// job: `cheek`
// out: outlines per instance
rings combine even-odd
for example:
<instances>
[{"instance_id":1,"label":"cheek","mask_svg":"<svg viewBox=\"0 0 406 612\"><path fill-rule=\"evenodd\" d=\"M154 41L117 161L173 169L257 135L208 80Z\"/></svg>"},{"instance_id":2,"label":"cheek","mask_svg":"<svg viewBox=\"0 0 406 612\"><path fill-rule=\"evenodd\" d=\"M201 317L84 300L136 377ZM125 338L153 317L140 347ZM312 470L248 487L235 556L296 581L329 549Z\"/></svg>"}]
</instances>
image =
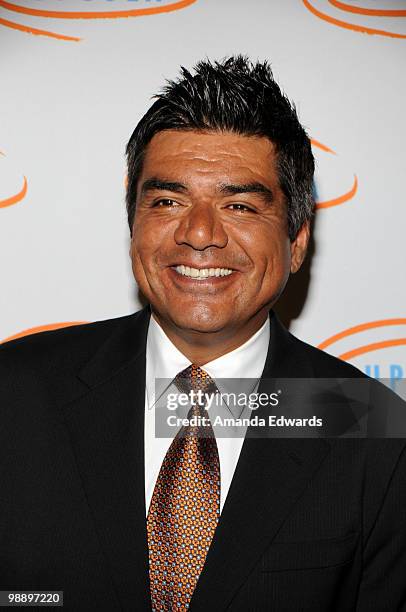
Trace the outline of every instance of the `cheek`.
<instances>
[{"instance_id":1,"label":"cheek","mask_svg":"<svg viewBox=\"0 0 406 612\"><path fill-rule=\"evenodd\" d=\"M163 219L147 212L140 212L135 218L133 228L133 242L140 253L155 252L163 250L174 243L174 234L176 227L173 219Z\"/></svg>"},{"instance_id":2,"label":"cheek","mask_svg":"<svg viewBox=\"0 0 406 612\"><path fill-rule=\"evenodd\" d=\"M157 233L154 229L152 224L145 221L136 217L133 228L133 233L131 245L131 252L133 264L141 261L145 266L151 261L152 253L156 250L155 243Z\"/></svg>"},{"instance_id":3,"label":"cheek","mask_svg":"<svg viewBox=\"0 0 406 612\"><path fill-rule=\"evenodd\" d=\"M243 232L239 232L236 241L251 261L254 276L261 277L272 283L272 278L278 277L285 274L285 271L290 269L291 255L291 244L287 235L283 227L269 227L265 226L254 231L250 228Z\"/></svg>"},{"instance_id":4,"label":"cheek","mask_svg":"<svg viewBox=\"0 0 406 612\"><path fill-rule=\"evenodd\" d=\"M146 282L150 285L156 285L161 282L161 278L160 273L164 264L167 259L167 254L170 250L173 242L173 229L170 223L164 223L160 220L150 219L140 214L139 218L136 217L133 229L133 234L131 244L131 256L133 273L138 284L142 285Z\"/></svg>"},{"instance_id":5,"label":"cheek","mask_svg":"<svg viewBox=\"0 0 406 612\"><path fill-rule=\"evenodd\" d=\"M141 261L139 251L133 239L131 243L131 261L133 274L138 285L142 285L143 280L145 277L144 268Z\"/></svg>"},{"instance_id":6,"label":"cheek","mask_svg":"<svg viewBox=\"0 0 406 612\"><path fill-rule=\"evenodd\" d=\"M142 226L134 224L133 233L131 243L131 258L133 273L138 284L143 284L143 280L147 274L148 267L148 263L151 259L147 247L151 245L151 241L148 241L147 236Z\"/></svg>"}]
</instances>

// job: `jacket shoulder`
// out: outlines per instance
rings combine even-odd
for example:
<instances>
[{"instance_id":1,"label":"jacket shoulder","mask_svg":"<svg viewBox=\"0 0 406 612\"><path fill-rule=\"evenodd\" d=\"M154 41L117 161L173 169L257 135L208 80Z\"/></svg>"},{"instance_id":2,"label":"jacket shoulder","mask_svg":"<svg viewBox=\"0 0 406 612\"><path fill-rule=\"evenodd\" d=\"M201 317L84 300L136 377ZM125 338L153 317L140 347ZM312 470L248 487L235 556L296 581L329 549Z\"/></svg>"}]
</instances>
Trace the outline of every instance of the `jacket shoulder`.
<instances>
[{"instance_id":1,"label":"jacket shoulder","mask_svg":"<svg viewBox=\"0 0 406 612\"><path fill-rule=\"evenodd\" d=\"M288 331L289 338L298 356L302 359L307 359L314 371L316 377L337 378L368 378L368 376L356 367L313 346L299 339Z\"/></svg>"},{"instance_id":2,"label":"jacket shoulder","mask_svg":"<svg viewBox=\"0 0 406 612\"><path fill-rule=\"evenodd\" d=\"M0 344L0 369L27 365L34 369L41 369L45 366L49 369L68 367L74 365L79 366L87 361L103 342L113 333L117 330L124 329L137 319L138 313L105 320L82 324L36 333Z\"/></svg>"}]
</instances>

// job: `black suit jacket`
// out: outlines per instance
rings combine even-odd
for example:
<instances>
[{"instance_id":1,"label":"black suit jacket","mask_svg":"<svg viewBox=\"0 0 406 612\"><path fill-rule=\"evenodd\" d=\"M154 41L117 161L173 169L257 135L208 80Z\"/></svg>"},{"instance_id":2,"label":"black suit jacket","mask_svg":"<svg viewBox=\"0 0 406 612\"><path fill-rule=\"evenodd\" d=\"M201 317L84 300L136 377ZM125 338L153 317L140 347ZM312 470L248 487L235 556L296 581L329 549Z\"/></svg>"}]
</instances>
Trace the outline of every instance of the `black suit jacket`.
<instances>
[{"instance_id":1,"label":"black suit jacket","mask_svg":"<svg viewBox=\"0 0 406 612\"><path fill-rule=\"evenodd\" d=\"M0 350L1 385L0 396L0 589L64 590L65 611L150 611L144 489L144 433L145 351L149 312L146 308L135 315L35 335L3 345ZM246 439L213 541L190 605L190 611L321 611L394 612L406 609L406 460L404 440L320 439ZM271 340L263 377L355 377L359 371L295 339L271 314Z\"/></svg>"}]
</instances>

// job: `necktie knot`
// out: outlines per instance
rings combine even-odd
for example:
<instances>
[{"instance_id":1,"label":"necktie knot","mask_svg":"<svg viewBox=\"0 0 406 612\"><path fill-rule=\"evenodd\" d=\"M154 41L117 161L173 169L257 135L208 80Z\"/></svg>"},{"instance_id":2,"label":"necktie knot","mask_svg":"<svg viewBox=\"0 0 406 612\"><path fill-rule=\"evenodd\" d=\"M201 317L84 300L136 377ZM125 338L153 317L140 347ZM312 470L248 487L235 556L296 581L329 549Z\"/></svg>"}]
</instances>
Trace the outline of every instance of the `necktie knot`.
<instances>
[{"instance_id":1,"label":"necktie knot","mask_svg":"<svg viewBox=\"0 0 406 612\"><path fill-rule=\"evenodd\" d=\"M174 380L174 383L181 392L190 393L191 390L195 392L200 390L206 393L214 393L218 392L216 384L206 371L192 363L189 367L177 374Z\"/></svg>"}]
</instances>

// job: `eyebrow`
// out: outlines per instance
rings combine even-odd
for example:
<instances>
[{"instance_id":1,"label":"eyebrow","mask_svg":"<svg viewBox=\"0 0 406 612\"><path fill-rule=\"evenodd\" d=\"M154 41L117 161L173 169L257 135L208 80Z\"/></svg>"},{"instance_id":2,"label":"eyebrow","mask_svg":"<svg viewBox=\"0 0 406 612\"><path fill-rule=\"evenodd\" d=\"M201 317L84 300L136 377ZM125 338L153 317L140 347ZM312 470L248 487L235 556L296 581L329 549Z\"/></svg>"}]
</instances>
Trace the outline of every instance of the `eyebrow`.
<instances>
[{"instance_id":1,"label":"eyebrow","mask_svg":"<svg viewBox=\"0 0 406 612\"><path fill-rule=\"evenodd\" d=\"M223 184L220 188L220 192L229 195L233 195L245 193L256 193L265 196L266 201L272 202L274 199L274 194L272 190L261 183L257 182L251 182L253 183L237 184Z\"/></svg>"},{"instance_id":2,"label":"eyebrow","mask_svg":"<svg viewBox=\"0 0 406 612\"><path fill-rule=\"evenodd\" d=\"M145 195L148 191L159 190L165 190L179 193L183 193L187 191L187 187L181 183L177 182L163 180L156 178L149 178L143 183L141 191L142 195Z\"/></svg>"}]
</instances>

